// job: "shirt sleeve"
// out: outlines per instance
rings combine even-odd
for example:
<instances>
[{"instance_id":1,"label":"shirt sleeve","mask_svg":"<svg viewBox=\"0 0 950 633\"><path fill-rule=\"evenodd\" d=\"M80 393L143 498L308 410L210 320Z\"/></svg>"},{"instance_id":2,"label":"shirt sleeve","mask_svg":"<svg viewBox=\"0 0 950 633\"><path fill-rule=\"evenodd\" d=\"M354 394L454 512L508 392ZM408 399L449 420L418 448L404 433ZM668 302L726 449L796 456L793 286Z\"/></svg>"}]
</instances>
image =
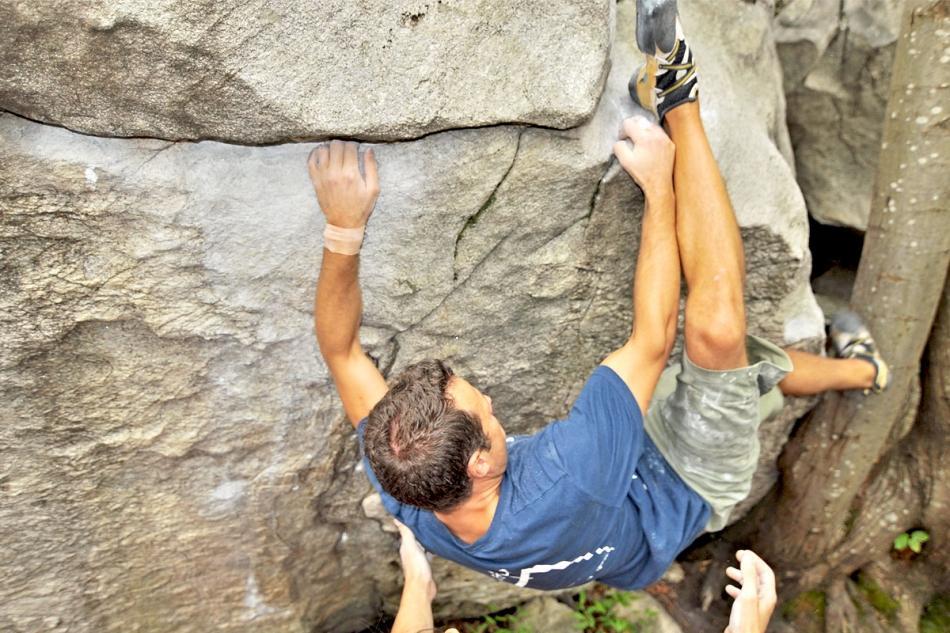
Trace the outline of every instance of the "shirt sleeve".
<instances>
[{"instance_id":1,"label":"shirt sleeve","mask_svg":"<svg viewBox=\"0 0 950 633\"><path fill-rule=\"evenodd\" d=\"M549 431L565 471L578 488L599 502L614 506L619 505L627 494L644 446L642 416L638 403L625 383L611 368L601 365L593 372L574 404L568 417L551 425Z\"/></svg>"}]
</instances>

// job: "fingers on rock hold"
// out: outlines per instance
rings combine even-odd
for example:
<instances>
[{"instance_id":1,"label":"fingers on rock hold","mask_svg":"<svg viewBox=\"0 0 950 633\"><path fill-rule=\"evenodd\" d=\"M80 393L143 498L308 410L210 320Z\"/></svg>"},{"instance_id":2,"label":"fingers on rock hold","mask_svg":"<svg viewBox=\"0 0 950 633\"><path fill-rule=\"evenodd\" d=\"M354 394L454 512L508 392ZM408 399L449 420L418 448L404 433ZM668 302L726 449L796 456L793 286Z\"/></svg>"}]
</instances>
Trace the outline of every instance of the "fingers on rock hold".
<instances>
[{"instance_id":1,"label":"fingers on rock hold","mask_svg":"<svg viewBox=\"0 0 950 633\"><path fill-rule=\"evenodd\" d=\"M623 125L625 136L635 141L640 138L642 138L650 132L656 126L643 116L634 116L624 120Z\"/></svg>"},{"instance_id":2,"label":"fingers on rock hold","mask_svg":"<svg viewBox=\"0 0 950 633\"><path fill-rule=\"evenodd\" d=\"M343 164L344 147L344 142L339 140L331 140L329 147L329 152L328 167L332 169L337 169L341 168Z\"/></svg>"},{"instance_id":3,"label":"fingers on rock hold","mask_svg":"<svg viewBox=\"0 0 950 633\"><path fill-rule=\"evenodd\" d=\"M613 152L622 166L627 167L632 159L633 151L631 144L626 141L617 141L613 147Z\"/></svg>"},{"instance_id":4,"label":"fingers on rock hold","mask_svg":"<svg viewBox=\"0 0 950 633\"><path fill-rule=\"evenodd\" d=\"M364 169L367 185L377 194L379 190L378 177L378 167L374 150L370 148L366 150L364 157Z\"/></svg>"},{"instance_id":5,"label":"fingers on rock hold","mask_svg":"<svg viewBox=\"0 0 950 633\"><path fill-rule=\"evenodd\" d=\"M343 155L343 166L348 169L354 169L358 168L358 147L357 143L348 141L344 144Z\"/></svg>"},{"instance_id":6,"label":"fingers on rock hold","mask_svg":"<svg viewBox=\"0 0 950 633\"><path fill-rule=\"evenodd\" d=\"M321 143L312 149L308 157L308 166L315 170L322 170L327 167L329 160L329 148L327 144Z\"/></svg>"}]
</instances>

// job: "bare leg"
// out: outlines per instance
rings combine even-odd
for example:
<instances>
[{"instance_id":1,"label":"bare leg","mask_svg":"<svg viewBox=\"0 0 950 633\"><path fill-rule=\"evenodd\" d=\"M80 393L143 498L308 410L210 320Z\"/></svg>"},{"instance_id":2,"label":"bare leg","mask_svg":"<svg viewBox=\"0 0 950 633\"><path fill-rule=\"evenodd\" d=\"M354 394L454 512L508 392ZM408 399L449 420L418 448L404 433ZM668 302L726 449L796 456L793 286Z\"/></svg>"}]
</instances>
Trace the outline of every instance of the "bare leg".
<instances>
[{"instance_id":1,"label":"bare leg","mask_svg":"<svg viewBox=\"0 0 950 633\"><path fill-rule=\"evenodd\" d=\"M785 349L793 364L793 371L780 382L779 386L783 394L794 396L814 395L830 390L871 389L875 375L875 367L865 360L855 359L828 358L792 349Z\"/></svg>"},{"instance_id":2,"label":"bare leg","mask_svg":"<svg viewBox=\"0 0 950 633\"><path fill-rule=\"evenodd\" d=\"M669 111L664 120L676 148L674 172L677 236L681 261L688 288L685 316L685 346L690 359L701 367L720 370L737 368L748 365L745 342L746 327L743 292L745 267L742 241L728 194L709 144L700 116L699 102L683 104Z\"/></svg>"}]
</instances>

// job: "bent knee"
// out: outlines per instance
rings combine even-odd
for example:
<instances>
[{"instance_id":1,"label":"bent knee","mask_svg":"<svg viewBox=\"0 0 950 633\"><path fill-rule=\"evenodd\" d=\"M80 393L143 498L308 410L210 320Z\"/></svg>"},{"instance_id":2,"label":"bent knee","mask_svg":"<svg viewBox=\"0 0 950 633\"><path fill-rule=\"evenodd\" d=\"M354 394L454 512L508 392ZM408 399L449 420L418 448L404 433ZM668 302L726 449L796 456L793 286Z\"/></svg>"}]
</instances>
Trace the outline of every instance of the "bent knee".
<instances>
[{"instance_id":1,"label":"bent knee","mask_svg":"<svg viewBox=\"0 0 950 633\"><path fill-rule=\"evenodd\" d=\"M695 322L687 320L685 334L686 351L691 361L697 365L709 369L732 369L746 364L746 330L744 317L726 310Z\"/></svg>"}]
</instances>

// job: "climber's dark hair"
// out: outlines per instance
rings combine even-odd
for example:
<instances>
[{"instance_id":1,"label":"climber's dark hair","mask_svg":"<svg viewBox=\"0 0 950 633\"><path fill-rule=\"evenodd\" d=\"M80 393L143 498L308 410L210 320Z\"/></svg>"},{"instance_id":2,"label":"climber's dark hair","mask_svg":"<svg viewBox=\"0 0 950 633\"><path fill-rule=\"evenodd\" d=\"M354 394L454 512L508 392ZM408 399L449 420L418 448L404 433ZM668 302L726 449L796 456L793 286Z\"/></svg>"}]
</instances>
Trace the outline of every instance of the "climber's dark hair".
<instances>
[{"instance_id":1,"label":"climber's dark hair","mask_svg":"<svg viewBox=\"0 0 950 633\"><path fill-rule=\"evenodd\" d=\"M448 511L470 495L472 485L467 472L468 460L478 449L490 449L490 442L476 416L457 408L445 391L453 374L452 370L440 360L425 360L407 367L392 381L389 391L376 405L370 413L365 427L364 440L366 454L373 471L384 490L400 502L433 511Z\"/></svg>"}]
</instances>

